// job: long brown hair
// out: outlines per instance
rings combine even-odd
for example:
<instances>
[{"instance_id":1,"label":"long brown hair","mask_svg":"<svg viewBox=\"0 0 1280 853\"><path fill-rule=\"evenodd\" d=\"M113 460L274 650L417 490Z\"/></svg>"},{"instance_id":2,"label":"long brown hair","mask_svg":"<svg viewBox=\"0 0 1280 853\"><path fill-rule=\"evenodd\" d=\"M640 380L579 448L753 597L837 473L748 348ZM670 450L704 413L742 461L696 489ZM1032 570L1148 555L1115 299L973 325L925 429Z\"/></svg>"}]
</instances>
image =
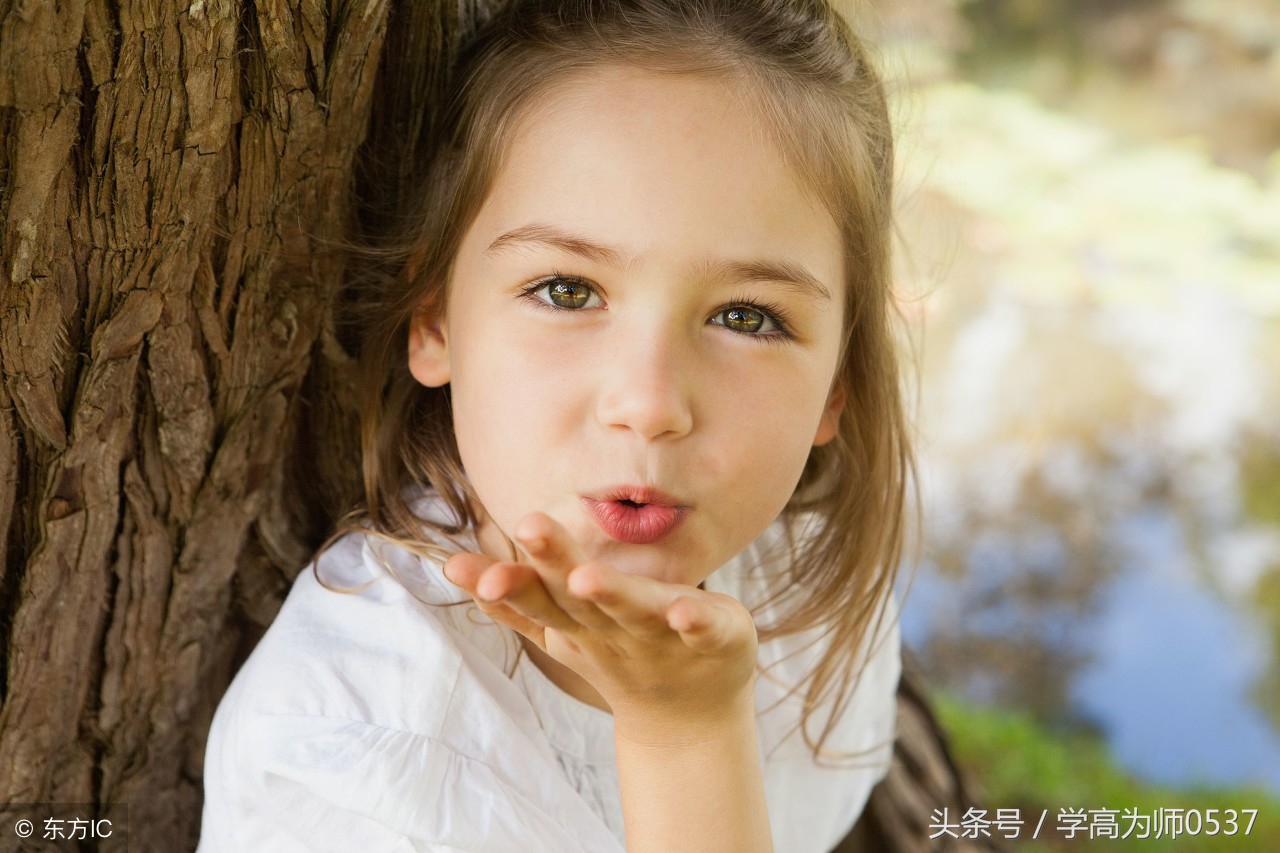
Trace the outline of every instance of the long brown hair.
<instances>
[{"instance_id":1,"label":"long brown hair","mask_svg":"<svg viewBox=\"0 0 1280 853\"><path fill-rule=\"evenodd\" d=\"M364 504L338 531L364 529L438 561L450 552L430 540L408 500L425 489L437 491L454 517L451 523L424 526L450 541L474 527L479 503L465 478L452 429L449 387L422 387L407 372L407 335L414 313L444 307L453 260L496 175L519 117L568 74L596 65L622 63L668 73L718 75L735 81L786 160L829 211L842 232L847 280L843 345L835 385L847 399L835 440L813 449L784 515L803 513L822 522L810 534L790 541L790 576L772 601L785 603L783 619L758 627L760 641L817 628L831 644L809 678L800 730L817 756L858 681L860 657L882 618L902 554L912 459L902 401L893 324L890 253L893 142L883 85L864 45L825 0L514 0L479 28L458 59L444 111L431 141L421 184L392 219L400 224L371 243L359 262L358 301L362 308L362 428ZM808 736L807 721L835 693L834 707L816 743Z\"/></svg>"}]
</instances>

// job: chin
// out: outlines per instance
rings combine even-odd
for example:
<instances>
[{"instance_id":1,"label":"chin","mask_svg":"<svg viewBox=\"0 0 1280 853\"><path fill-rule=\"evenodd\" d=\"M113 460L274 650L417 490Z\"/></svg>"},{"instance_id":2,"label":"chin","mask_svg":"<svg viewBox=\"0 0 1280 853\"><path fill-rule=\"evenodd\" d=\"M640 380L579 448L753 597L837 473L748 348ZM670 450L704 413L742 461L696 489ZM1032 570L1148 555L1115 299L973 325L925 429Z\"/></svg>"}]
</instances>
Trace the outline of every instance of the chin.
<instances>
[{"instance_id":1,"label":"chin","mask_svg":"<svg viewBox=\"0 0 1280 853\"><path fill-rule=\"evenodd\" d=\"M619 547L603 549L595 558L615 569L623 573L649 578L667 583L695 586L702 580L703 574L691 574L689 565L676 565L674 560L665 554L665 550L655 550L653 546L641 546L616 543Z\"/></svg>"}]
</instances>

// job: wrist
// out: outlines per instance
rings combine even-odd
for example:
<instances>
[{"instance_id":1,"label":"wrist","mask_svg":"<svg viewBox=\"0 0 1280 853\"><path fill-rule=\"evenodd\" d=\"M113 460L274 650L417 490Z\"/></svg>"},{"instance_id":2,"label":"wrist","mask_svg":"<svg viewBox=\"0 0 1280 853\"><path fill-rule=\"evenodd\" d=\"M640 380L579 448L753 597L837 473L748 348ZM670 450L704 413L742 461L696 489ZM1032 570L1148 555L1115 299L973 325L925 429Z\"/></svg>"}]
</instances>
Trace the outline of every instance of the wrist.
<instances>
[{"instance_id":1,"label":"wrist","mask_svg":"<svg viewBox=\"0 0 1280 853\"><path fill-rule=\"evenodd\" d=\"M754 737L755 723L754 679L739 694L726 700L704 708L681 707L667 708L639 705L633 706L622 704L612 706L615 740L639 748L655 750L681 750L722 741L727 737L739 737L750 731Z\"/></svg>"},{"instance_id":2,"label":"wrist","mask_svg":"<svg viewBox=\"0 0 1280 853\"><path fill-rule=\"evenodd\" d=\"M615 741L627 850L642 853L772 853L772 843L755 720L754 694L747 692L745 698L720 706L719 714L673 716L640 712L615 718Z\"/></svg>"}]
</instances>

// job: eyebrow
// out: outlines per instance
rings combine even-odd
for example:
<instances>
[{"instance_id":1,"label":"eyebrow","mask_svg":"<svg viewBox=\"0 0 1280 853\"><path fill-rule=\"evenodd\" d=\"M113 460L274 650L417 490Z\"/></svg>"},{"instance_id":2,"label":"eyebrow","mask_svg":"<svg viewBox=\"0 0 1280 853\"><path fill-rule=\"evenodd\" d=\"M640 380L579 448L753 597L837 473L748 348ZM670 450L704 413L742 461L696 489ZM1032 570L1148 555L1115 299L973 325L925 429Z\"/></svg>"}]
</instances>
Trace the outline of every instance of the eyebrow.
<instances>
[{"instance_id":1,"label":"eyebrow","mask_svg":"<svg viewBox=\"0 0 1280 853\"><path fill-rule=\"evenodd\" d=\"M801 265L781 259L761 259L739 260L720 259L699 264L698 272L709 277L738 281L778 283L798 294L820 302L830 302L832 298L829 289L814 275ZM633 266L637 259L625 257L618 249L596 243L584 237L567 232L546 224L534 223L513 229L496 238L485 251L486 255L496 254L505 248L529 244L553 247L595 262L619 268Z\"/></svg>"}]
</instances>

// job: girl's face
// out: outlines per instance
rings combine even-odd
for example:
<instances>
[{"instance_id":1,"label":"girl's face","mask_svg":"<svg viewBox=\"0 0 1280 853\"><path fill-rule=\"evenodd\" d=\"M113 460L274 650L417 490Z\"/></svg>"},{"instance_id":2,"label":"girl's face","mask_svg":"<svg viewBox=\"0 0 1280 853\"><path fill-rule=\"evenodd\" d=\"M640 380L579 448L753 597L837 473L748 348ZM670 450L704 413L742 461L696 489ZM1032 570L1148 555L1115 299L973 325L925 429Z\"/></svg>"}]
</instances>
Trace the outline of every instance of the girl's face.
<instances>
[{"instance_id":1,"label":"girl's face","mask_svg":"<svg viewBox=\"0 0 1280 853\"><path fill-rule=\"evenodd\" d=\"M484 508L479 533L481 550L500 560L511 556L504 541L527 513L542 510L565 526L588 555L623 571L695 586L751 542L780 513L798 482L811 447L833 438L843 400L831 392L841 337L844 287L840 234L832 217L806 193L729 83L706 77L661 75L629 67L610 66L575 75L525 114L485 203L466 234L453 267L445 316L419 317L410 332L409 363L416 380L431 387L451 383L454 426L463 467Z\"/></svg>"}]
</instances>

